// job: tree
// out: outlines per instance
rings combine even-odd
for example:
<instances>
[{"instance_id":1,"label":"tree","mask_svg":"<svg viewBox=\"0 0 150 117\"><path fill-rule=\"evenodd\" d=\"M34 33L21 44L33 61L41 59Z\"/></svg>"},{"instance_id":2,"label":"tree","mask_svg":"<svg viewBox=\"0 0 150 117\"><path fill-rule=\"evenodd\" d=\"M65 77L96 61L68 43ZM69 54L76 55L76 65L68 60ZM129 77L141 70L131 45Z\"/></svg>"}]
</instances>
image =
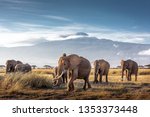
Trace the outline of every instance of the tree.
<instances>
[{"instance_id":1,"label":"tree","mask_svg":"<svg viewBox=\"0 0 150 117\"><path fill-rule=\"evenodd\" d=\"M120 69L121 69L121 66L118 66L115 68Z\"/></svg>"},{"instance_id":2,"label":"tree","mask_svg":"<svg viewBox=\"0 0 150 117\"><path fill-rule=\"evenodd\" d=\"M0 65L0 68L5 68L5 65Z\"/></svg>"},{"instance_id":3,"label":"tree","mask_svg":"<svg viewBox=\"0 0 150 117\"><path fill-rule=\"evenodd\" d=\"M150 68L150 64L144 66L147 68Z\"/></svg>"},{"instance_id":4,"label":"tree","mask_svg":"<svg viewBox=\"0 0 150 117\"><path fill-rule=\"evenodd\" d=\"M38 66L35 65L30 66L34 69Z\"/></svg>"},{"instance_id":5,"label":"tree","mask_svg":"<svg viewBox=\"0 0 150 117\"><path fill-rule=\"evenodd\" d=\"M144 68L144 66L142 65L137 66L140 68Z\"/></svg>"}]
</instances>

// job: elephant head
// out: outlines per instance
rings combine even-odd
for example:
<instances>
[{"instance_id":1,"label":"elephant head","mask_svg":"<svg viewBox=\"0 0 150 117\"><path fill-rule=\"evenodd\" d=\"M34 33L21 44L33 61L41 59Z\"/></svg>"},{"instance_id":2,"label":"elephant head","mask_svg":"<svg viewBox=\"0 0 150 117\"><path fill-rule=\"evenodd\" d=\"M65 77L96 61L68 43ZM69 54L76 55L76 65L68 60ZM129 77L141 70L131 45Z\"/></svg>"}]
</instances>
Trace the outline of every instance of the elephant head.
<instances>
[{"instance_id":1,"label":"elephant head","mask_svg":"<svg viewBox=\"0 0 150 117\"><path fill-rule=\"evenodd\" d=\"M76 68L77 66L78 68L79 63L80 65L81 60L79 56L75 55L71 56L64 56L59 58L58 65L58 72L56 73L58 73L56 77L54 79L54 85L58 85L57 86L61 84L62 82L62 75L66 73L68 70L72 70Z\"/></svg>"},{"instance_id":2,"label":"elephant head","mask_svg":"<svg viewBox=\"0 0 150 117\"><path fill-rule=\"evenodd\" d=\"M127 61L121 60L121 64L122 72L122 81L124 76L124 71L126 71L126 78L127 76L128 69L129 65L129 62Z\"/></svg>"},{"instance_id":3,"label":"elephant head","mask_svg":"<svg viewBox=\"0 0 150 117\"><path fill-rule=\"evenodd\" d=\"M14 72L15 70L15 66L18 64L22 64L22 62L20 61L11 60L7 60L6 63L6 73Z\"/></svg>"}]
</instances>

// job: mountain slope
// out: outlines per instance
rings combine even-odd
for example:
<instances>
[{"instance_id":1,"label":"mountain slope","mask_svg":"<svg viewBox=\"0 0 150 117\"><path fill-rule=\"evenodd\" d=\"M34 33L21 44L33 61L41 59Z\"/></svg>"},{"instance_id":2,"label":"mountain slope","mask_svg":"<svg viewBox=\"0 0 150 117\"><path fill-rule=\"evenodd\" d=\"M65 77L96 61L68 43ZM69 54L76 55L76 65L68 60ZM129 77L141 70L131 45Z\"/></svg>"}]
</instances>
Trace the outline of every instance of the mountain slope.
<instances>
[{"instance_id":1,"label":"mountain slope","mask_svg":"<svg viewBox=\"0 0 150 117\"><path fill-rule=\"evenodd\" d=\"M139 52L150 49L150 44L139 44L129 43L117 42L105 39L98 39L94 37L83 37L81 38L73 39L58 41L41 41L37 44L33 46L24 47L4 48L0 48L0 56L1 54L0 60L0 64L4 64L7 59L17 59L21 60L25 62L29 62L31 64L35 64L39 66L42 66L46 64L55 65L57 64L57 61L60 56L64 53L65 53L69 54L74 53L78 54L87 58L92 62L96 59L100 59L102 58L107 60L110 62L111 66L116 66L120 64L120 60L122 59L126 59L130 58L135 60L136 61L140 64L146 64L150 63L150 56L142 55L144 56L139 55Z\"/></svg>"}]
</instances>

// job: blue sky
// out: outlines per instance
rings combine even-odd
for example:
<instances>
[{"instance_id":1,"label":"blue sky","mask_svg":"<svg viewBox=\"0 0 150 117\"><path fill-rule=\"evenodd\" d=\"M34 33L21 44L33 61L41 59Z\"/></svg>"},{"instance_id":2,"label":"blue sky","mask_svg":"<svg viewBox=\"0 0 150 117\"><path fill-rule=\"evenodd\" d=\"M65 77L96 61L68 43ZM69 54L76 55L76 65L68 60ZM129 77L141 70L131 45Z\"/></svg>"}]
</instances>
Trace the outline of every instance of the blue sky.
<instances>
[{"instance_id":1,"label":"blue sky","mask_svg":"<svg viewBox=\"0 0 150 117\"><path fill-rule=\"evenodd\" d=\"M89 36L94 36L100 38L105 38L110 39L116 41L130 42L143 43L150 43L150 17L149 13L150 9L150 0L0 0L0 39L1 41L0 46L13 46L11 45L17 46L17 43L21 42L25 40L38 39L44 38L50 40L57 40L61 39L59 35L65 34L69 34L79 32L85 32L89 34Z\"/></svg>"}]
</instances>

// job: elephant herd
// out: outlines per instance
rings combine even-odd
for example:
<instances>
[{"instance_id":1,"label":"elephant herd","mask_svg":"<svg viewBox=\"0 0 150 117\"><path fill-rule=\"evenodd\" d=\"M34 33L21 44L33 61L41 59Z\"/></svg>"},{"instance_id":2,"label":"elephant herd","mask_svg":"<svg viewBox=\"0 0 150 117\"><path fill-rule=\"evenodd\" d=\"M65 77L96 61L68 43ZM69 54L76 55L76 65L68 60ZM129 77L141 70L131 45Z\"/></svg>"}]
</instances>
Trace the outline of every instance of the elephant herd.
<instances>
[{"instance_id":1,"label":"elephant herd","mask_svg":"<svg viewBox=\"0 0 150 117\"><path fill-rule=\"evenodd\" d=\"M62 54L64 55L60 57L58 61L58 66L56 67L55 68L54 72L55 76L53 80L53 85L55 86L59 86L63 83L67 83L67 84L68 91L73 91L74 89L74 81L77 79L82 79L84 80L84 84L83 89L86 90L86 85L88 85L88 88L91 88L91 85L89 81L89 77L91 70L91 66L90 62L86 58L73 54L67 56L66 54ZM110 66L109 62L108 62L103 59L99 59L101 60L95 60L94 63L94 79L93 83L103 82L102 81L102 76L105 75L106 77L106 82L108 82L108 75L110 67ZM122 80L123 82L124 72L125 70L126 76L128 81L131 81L131 75L134 74L135 74L135 81L137 81L138 68L138 64L135 61L131 60L125 60L127 61L122 60L121 62L122 74ZM6 73L17 72L21 72L26 73L31 71L32 70L31 65L27 64L28 63L24 64L20 61L12 60L7 60L6 65ZM98 78L99 76L99 80ZM69 83L68 81L69 79Z\"/></svg>"},{"instance_id":2,"label":"elephant herd","mask_svg":"<svg viewBox=\"0 0 150 117\"><path fill-rule=\"evenodd\" d=\"M26 73L31 71L32 69L30 65L28 63L24 64L20 61L12 60L7 60L6 63L6 73L17 72L21 72Z\"/></svg>"},{"instance_id":3,"label":"elephant herd","mask_svg":"<svg viewBox=\"0 0 150 117\"><path fill-rule=\"evenodd\" d=\"M67 83L67 79L69 79L68 86L67 85L68 91L73 91L74 89L74 80L78 79L82 79L84 80L84 84L83 89L86 90L86 83L88 86L88 88L92 88L91 87L89 80L89 77L91 69L91 65L89 61L85 58L77 55L75 54L68 55L68 57L65 53L63 56L59 58L58 65L55 69L55 72L54 85L57 86L61 85L62 81L63 83ZM93 83L98 83L98 75L100 84L102 81L102 76L105 75L106 75L106 82L108 82L108 75L110 67L110 64L106 61L102 59L100 60L95 60L94 65L94 79ZM131 75L134 74L135 74L135 81L137 81L138 68L138 64L135 61L131 60L125 60L127 61L122 60L121 62L122 74L122 80L123 82L124 72L125 70L126 72L126 76L128 81L131 81Z\"/></svg>"}]
</instances>

